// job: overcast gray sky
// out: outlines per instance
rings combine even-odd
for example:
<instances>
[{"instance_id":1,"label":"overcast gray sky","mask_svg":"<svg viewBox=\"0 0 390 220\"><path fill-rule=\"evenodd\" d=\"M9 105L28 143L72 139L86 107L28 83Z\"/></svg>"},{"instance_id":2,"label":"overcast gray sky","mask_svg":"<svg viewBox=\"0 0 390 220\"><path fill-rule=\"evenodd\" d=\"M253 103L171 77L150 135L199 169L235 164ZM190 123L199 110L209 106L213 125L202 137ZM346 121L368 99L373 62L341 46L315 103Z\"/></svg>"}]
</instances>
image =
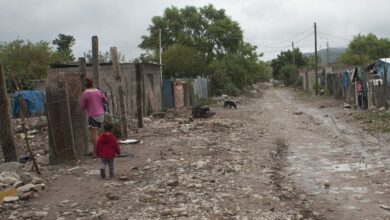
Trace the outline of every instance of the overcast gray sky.
<instances>
[{"instance_id":1,"label":"overcast gray sky","mask_svg":"<svg viewBox=\"0 0 390 220\"><path fill-rule=\"evenodd\" d=\"M147 34L147 29L153 16L162 15L165 8L172 6L183 7L187 5L203 6L210 3L218 9L223 8L232 19L239 22L244 32L245 40L258 46L259 52L264 52L264 61L274 58L280 51L289 49L292 41L304 52L313 52L314 48L313 23L317 22L319 34L318 41L319 50L325 48L328 40L330 47L337 47L346 46L351 38L359 33L366 34L371 32L380 37L390 38L390 1L386 0L217 0L213 1L201 0L144 0L140 1L126 0L0 0L0 42L8 42L17 39L28 39L35 42L41 40L52 41L60 33L72 35L76 38L76 44L73 48L76 57L80 56L91 48L91 36L98 35L101 51L108 51L111 46L117 46L119 51L126 55L126 59L132 59L138 57L141 51L137 46L140 42L141 36Z\"/></svg>"}]
</instances>

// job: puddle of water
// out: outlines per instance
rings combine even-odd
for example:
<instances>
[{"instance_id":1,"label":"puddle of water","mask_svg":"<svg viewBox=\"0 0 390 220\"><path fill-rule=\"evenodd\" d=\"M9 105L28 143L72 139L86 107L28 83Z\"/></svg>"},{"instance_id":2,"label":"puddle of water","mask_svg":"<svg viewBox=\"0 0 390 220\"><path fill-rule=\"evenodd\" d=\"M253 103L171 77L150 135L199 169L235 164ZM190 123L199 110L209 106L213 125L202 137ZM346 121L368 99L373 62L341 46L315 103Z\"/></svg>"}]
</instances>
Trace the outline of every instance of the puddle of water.
<instances>
[{"instance_id":1,"label":"puddle of water","mask_svg":"<svg viewBox=\"0 0 390 220\"><path fill-rule=\"evenodd\" d=\"M349 164L336 164L329 167L325 167L326 170L329 170L339 172L349 172L355 170L367 170L372 169L372 165L365 163L351 163Z\"/></svg>"},{"instance_id":2,"label":"puddle of water","mask_svg":"<svg viewBox=\"0 0 390 220\"><path fill-rule=\"evenodd\" d=\"M347 186L345 187L335 187L330 189L329 192L334 193L350 192L357 193L366 193L368 191L366 187L353 187Z\"/></svg>"}]
</instances>

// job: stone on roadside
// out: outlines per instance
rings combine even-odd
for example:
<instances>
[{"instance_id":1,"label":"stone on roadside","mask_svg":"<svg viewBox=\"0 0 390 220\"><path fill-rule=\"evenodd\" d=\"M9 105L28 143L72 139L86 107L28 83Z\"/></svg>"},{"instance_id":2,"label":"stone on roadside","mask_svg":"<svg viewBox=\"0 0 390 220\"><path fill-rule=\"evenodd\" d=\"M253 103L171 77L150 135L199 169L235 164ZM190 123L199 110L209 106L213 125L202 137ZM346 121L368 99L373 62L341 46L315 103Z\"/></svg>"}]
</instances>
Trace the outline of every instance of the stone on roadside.
<instances>
[{"instance_id":1,"label":"stone on roadside","mask_svg":"<svg viewBox=\"0 0 390 220\"><path fill-rule=\"evenodd\" d=\"M26 184L32 181L33 179L33 175L30 173L26 172L24 173L23 173L20 177L22 181Z\"/></svg>"},{"instance_id":2,"label":"stone on roadside","mask_svg":"<svg viewBox=\"0 0 390 220\"><path fill-rule=\"evenodd\" d=\"M27 192L32 190L33 188L34 186L35 188L35 184L29 183L25 185L18 188L17 189L18 192L21 193Z\"/></svg>"},{"instance_id":3,"label":"stone on roadside","mask_svg":"<svg viewBox=\"0 0 390 220\"><path fill-rule=\"evenodd\" d=\"M43 218L47 216L48 214L48 212L44 211L36 211L32 214L36 217Z\"/></svg>"},{"instance_id":4,"label":"stone on roadside","mask_svg":"<svg viewBox=\"0 0 390 220\"><path fill-rule=\"evenodd\" d=\"M33 177L33 178L31 182L34 184L40 184L46 182L42 179L38 177L34 176Z\"/></svg>"},{"instance_id":5,"label":"stone on roadside","mask_svg":"<svg viewBox=\"0 0 390 220\"><path fill-rule=\"evenodd\" d=\"M22 165L20 163L16 162L9 162L1 164L0 165L0 173L4 172L5 171L11 172L19 174L21 174L22 169Z\"/></svg>"},{"instance_id":6,"label":"stone on roadside","mask_svg":"<svg viewBox=\"0 0 390 220\"><path fill-rule=\"evenodd\" d=\"M330 187L330 183L327 179L324 183L324 187L325 189L329 189Z\"/></svg>"},{"instance_id":7,"label":"stone on roadside","mask_svg":"<svg viewBox=\"0 0 390 220\"><path fill-rule=\"evenodd\" d=\"M167 186L176 187L179 185L179 184L178 180L168 180L167 182Z\"/></svg>"},{"instance_id":8,"label":"stone on roadside","mask_svg":"<svg viewBox=\"0 0 390 220\"><path fill-rule=\"evenodd\" d=\"M3 201L6 203L14 202L19 200L19 197L17 196L7 196L3 198Z\"/></svg>"},{"instance_id":9,"label":"stone on roadside","mask_svg":"<svg viewBox=\"0 0 390 220\"><path fill-rule=\"evenodd\" d=\"M127 181L131 178L130 177L122 175L121 177L120 175L118 179L122 181Z\"/></svg>"},{"instance_id":10,"label":"stone on roadside","mask_svg":"<svg viewBox=\"0 0 390 220\"><path fill-rule=\"evenodd\" d=\"M145 162L147 164L151 164L152 163L152 159L151 158L147 158Z\"/></svg>"},{"instance_id":11,"label":"stone on roadside","mask_svg":"<svg viewBox=\"0 0 390 220\"><path fill-rule=\"evenodd\" d=\"M294 112L294 115L302 115L304 113L301 111L298 111Z\"/></svg>"},{"instance_id":12,"label":"stone on roadside","mask_svg":"<svg viewBox=\"0 0 390 220\"><path fill-rule=\"evenodd\" d=\"M167 115L163 112L155 112L151 114L154 118L163 118Z\"/></svg>"},{"instance_id":13,"label":"stone on roadside","mask_svg":"<svg viewBox=\"0 0 390 220\"><path fill-rule=\"evenodd\" d=\"M20 176L16 173L7 171L3 171L0 175L0 182L8 185L12 185L16 183L16 182L20 180Z\"/></svg>"},{"instance_id":14,"label":"stone on roadside","mask_svg":"<svg viewBox=\"0 0 390 220\"><path fill-rule=\"evenodd\" d=\"M20 197L20 200L24 200L23 201L32 199L34 196L34 192L30 191L28 192L23 193Z\"/></svg>"},{"instance_id":15,"label":"stone on roadside","mask_svg":"<svg viewBox=\"0 0 390 220\"><path fill-rule=\"evenodd\" d=\"M22 181L18 181L12 185L14 186L12 187L17 188L23 186L25 183Z\"/></svg>"}]
</instances>

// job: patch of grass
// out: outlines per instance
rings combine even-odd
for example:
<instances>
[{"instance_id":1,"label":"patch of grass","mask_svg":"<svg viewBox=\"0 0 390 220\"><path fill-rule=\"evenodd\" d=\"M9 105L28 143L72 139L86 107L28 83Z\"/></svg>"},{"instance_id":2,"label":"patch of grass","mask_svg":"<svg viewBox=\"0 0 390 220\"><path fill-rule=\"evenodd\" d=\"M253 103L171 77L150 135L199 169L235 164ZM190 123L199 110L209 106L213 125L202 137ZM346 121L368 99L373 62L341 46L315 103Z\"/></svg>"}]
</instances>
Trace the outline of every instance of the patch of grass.
<instances>
[{"instance_id":1,"label":"patch of grass","mask_svg":"<svg viewBox=\"0 0 390 220\"><path fill-rule=\"evenodd\" d=\"M380 111L368 111L366 112L359 112L361 113L355 115L355 119L361 121L361 122L365 128L372 131L389 132L390 132L390 112Z\"/></svg>"}]
</instances>

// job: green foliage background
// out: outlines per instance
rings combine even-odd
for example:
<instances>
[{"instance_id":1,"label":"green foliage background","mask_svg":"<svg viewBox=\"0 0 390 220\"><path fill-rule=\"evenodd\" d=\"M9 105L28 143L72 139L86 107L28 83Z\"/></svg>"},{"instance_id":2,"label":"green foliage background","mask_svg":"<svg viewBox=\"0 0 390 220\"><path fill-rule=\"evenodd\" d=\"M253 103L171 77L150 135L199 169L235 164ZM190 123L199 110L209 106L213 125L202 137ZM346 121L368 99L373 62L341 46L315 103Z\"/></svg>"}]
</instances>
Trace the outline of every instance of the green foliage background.
<instances>
[{"instance_id":1,"label":"green foliage background","mask_svg":"<svg viewBox=\"0 0 390 220\"><path fill-rule=\"evenodd\" d=\"M243 33L238 23L227 16L223 9L216 9L212 4L199 8L192 6L187 6L180 9L174 6L165 9L163 16L156 16L151 19L152 24L148 28L149 34L142 37L142 41L139 46L146 51L139 59L143 62L159 62L159 32L161 29L161 44L163 51L162 55L164 67L163 66L164 78L177 77L188 77L203 76L211 79L211 89L214 94L226 93L234 95L239 93L240 90L249 85L260 80L267 81L271 76L271 71L267 64L260 60L262 54L258 53L256 46L249 44L243 40Z\"/></svg>"}]
</instances>

